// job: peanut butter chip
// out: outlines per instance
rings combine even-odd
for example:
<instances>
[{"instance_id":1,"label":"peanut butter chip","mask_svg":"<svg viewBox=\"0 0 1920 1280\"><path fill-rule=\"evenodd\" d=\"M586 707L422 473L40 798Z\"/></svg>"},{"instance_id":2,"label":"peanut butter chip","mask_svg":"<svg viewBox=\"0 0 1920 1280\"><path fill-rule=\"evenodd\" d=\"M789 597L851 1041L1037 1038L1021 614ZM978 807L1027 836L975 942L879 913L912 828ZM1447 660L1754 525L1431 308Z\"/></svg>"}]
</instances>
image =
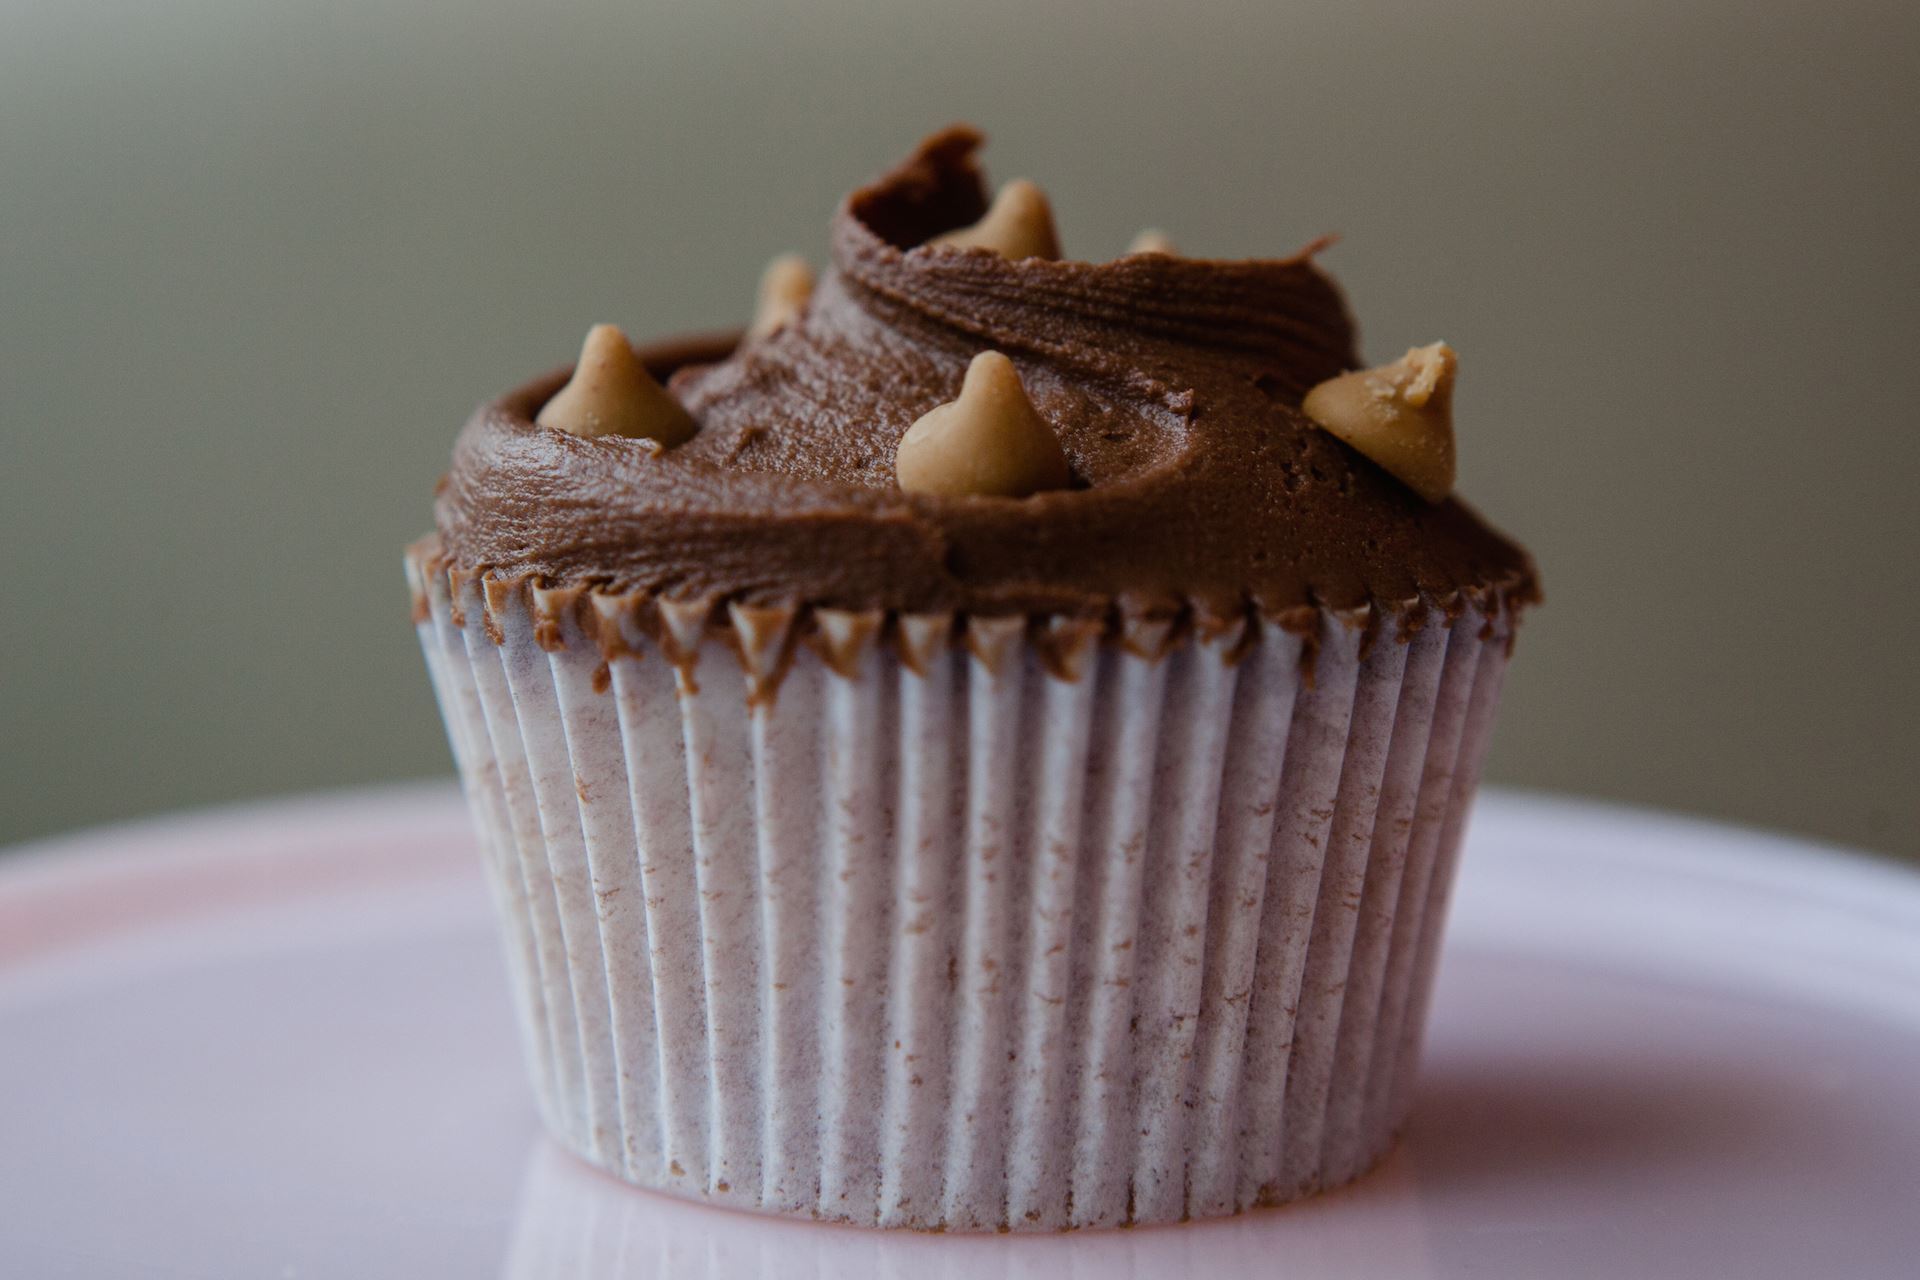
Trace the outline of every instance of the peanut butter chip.
<instances>
[{"instance_id":1,"label":"peanut butter chip","mask_svg":"<svg viewBox=\"0 0 1920 1280\"><path fill-rule=\"evenodd\" d=\"M805 259L796 254L786 254L773 258L761 277L755 314L746 336L749 340L763 338L799 317L810 297L815 283L814 272Z\"/></svg>"},{"instance_id":2,"label":"peanut butter chip","mask_svg":"<svg viewBox=\"0 0 1920 1280\"><path fill-rule=\"evenodd\" d=\"M1163 232L1157 229L1150 228L1141 231L1130 243L1124 256L1153 253L1179 257L1179 252L1173 241Z\"/></svg>"},{"instance_id":3,"label":"peanut butter chip","mask_svg":"<svg viewBox=\"0 0 1920 1280\"><path fill-rule=\"evenodd\" d=\"M1039 187L1029 180L1017 179L1008 182L1000 189L987 213L976 224L933 238L931 245L959 248L986 248L1010 260L1030 258L1059 259L1061 252L1048 200Z\"/></svg>"},{"instance_id":4,"label":"peanut butter chip","mask_svg":"<svg viewBox=\"0 0 1920 1280\"><path fill-rule=\"evenodd\" d=\"M1378 464L1429 502L1440 502L1452 490L1455 474L1455 448L1452 421L1452 397L1457 367L1456 353L1443 342L1413 349L1392 364L1341 375L1315 386L1304 399L1302 410L1319 425Z\"/></svg>"},{"instance_id":5,"label":"peanut butter chip","mask_svg":"<svg viewBox=\"0 0 1920 1280\"><path fill-rule=\"evenodd\" d=\"M1055 433L1034 408L1011 361L1000 352L988 351L975 356L967 370L959 397L924 414L908 429L897 448L896 473L901 488L907 492L949 496L970 495L1025 497L1043 490L1066 488L1070 480L1068 464Z\"/></svg>"},{"instance_id":6,"label":"peanut butter chip","mask_svg":"<svg viewBox=\"0 0 1920 1280\"><path fill-rule=\"evenodd\" d=\"M619 327L602 323L589 330L571 380L539 410L536 423L584 437L615 436L652 439L666 448L682 443L696 432L691 415L647 372Z\"/></svg>"}]
</instances>

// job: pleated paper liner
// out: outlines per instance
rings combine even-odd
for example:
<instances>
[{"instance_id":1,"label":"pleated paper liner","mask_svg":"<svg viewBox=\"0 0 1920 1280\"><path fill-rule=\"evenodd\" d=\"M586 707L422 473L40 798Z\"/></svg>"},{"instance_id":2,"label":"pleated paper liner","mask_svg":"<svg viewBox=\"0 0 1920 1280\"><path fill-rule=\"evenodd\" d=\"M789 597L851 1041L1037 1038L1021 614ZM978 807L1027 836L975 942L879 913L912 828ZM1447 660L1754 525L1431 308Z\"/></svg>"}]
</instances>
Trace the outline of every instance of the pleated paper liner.
<instances>
[{"instance_id":1,"label":"pleated paper liner","mask_svg":"<svg viewBox=\"0 0 1920 1280\"><path fill-rule=\"evenodd\" d=\"M1347 1182L1382 1158L1405 1116L1455 856L1506 664L1508 621L1496 610L1430 614L1394 636L1324 612L1306 637L1261 619L1180 637L1162 623L1103 638L1083 624L661 605L648 635L628 600L485 581L410 558L421 637L492 874L536 1097L556 1139L594 1164L639 1185L750 1209L886 1227L968 1230L1092 1228L1224 1215Z\"/></svg>"}]
</instances>

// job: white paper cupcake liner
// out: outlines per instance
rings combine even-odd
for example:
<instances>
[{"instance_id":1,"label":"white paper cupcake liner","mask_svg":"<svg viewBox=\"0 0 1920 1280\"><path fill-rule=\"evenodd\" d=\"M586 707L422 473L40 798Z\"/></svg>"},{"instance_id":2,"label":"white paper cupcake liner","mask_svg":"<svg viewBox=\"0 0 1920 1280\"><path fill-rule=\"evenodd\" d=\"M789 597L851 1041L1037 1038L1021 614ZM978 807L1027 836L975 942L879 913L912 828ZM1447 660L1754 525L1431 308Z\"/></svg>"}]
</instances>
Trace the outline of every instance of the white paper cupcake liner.
<instances>
[{"instance_id":1,"label":"white paper cupcake liner","mask_svg":"<svg viewBox=\"0 0 1920 1280\"><path fill-rule=\"evenodd\" d=\"M560 1143L632 1183L744 1208L879 1226L962 1230L1087 1228L1229 1214L1349 1181L1383 1156L1405 1115L1455 855L1506 663L1506 620L1433 614L1404 639L1323 614L1307 639L1259 619L1170 645L1166 626L1137 624L1108 640L1074 624L862 615L661 605L659 641L640 635L627 601L477 581L410 558L422 638L503 918L534 1090Z\"/></svg>"}]
</instances>

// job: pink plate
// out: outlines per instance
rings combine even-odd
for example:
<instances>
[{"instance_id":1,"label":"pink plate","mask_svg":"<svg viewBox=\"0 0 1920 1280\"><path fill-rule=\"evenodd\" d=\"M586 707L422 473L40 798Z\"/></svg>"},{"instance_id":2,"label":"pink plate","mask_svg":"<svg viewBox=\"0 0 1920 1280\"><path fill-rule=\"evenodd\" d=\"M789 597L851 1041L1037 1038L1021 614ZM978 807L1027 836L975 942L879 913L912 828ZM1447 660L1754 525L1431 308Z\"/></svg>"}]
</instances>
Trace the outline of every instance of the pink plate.
<instances>
[{"instance_id":1,"label":"pink plate","mask_svg":"<svg viewBox=\"0 0 1920 1280\"><path fill-rule=\"evenodd\" d=\"M755 1218L635 1192L590 1171L541 1141L526 1090L477 859L454 793L434 787L298 801L94 832L0 857L0 1275L28 1277L628 1277L1306 1276L1909 1277L1920 1267L1920 875L1784 839L1626 810L1496 793L1483 799L1464 863L1415 1118L1402 1150L1357 1187L1298 1206L1205 1225L1034 1238L894 1235Z\"/></svg>"}]
</instances>

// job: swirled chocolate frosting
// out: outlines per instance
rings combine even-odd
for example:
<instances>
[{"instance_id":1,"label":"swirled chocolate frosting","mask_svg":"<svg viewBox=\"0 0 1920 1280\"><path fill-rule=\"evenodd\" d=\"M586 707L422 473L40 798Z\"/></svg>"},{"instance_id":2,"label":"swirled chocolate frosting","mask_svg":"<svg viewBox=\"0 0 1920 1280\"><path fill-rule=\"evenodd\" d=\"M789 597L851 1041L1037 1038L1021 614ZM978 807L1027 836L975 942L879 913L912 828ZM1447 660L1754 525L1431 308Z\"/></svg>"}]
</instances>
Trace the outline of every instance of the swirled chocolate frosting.
<instances>
[{"instance_id":1,"label":"swirled chocolate frosting","mask_svg":"<svg viewBox=\"0 0 1920 1280\"><path fill-rule=\"evenodd\" d=\"M954 128L928 139L904 164L848 197L832 221L832 262L801 317L762 339L665 342L641 353L699 424L692 440L665 451L642 439L577 437L532 421L567 373L550 374L482 407L463 430L435 508L443 553L458 568L676 597L919 611L1097 613L1115 608L1231 616L1252 606L1274 617L1300 606L1404 605L1477 596L1524 603L1536 594L1528 556L1453 499L1432 506L1302 416L1307 389L1358 364L1353 327L1337 289L1306 253L1277 260L1207 261L1147 253L1104 263L1002 258L986 250L928 246L930 238L978 219L987 203L972 129ZM1021 498L906 494L894 481L895 446L916 418L956 395L971 356L990 348L1011 357L1038 411L1057 431L1072 468L1072 487Z\"/></svg>"}]
</instances>

